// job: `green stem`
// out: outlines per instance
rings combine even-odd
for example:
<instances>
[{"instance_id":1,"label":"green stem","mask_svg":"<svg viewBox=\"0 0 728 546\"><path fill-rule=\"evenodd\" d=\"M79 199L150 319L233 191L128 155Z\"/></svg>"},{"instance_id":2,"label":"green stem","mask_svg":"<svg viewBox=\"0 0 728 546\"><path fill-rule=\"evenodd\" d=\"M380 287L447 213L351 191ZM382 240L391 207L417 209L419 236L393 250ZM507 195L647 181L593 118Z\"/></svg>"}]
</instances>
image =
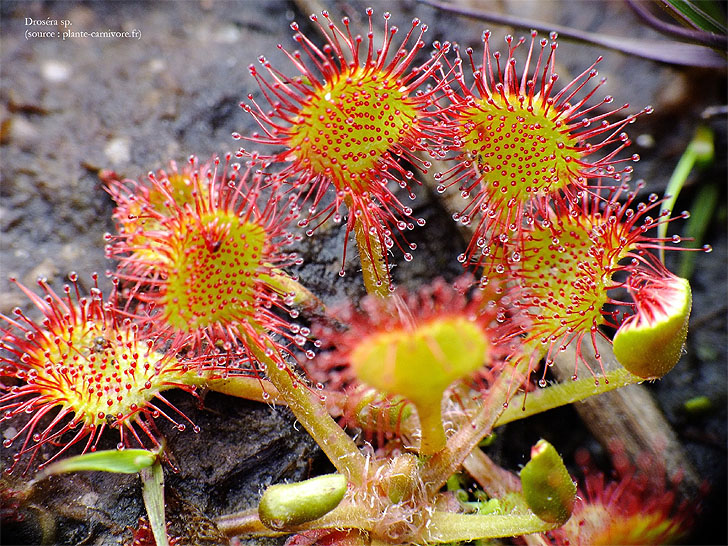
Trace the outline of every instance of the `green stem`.
<instances>
[{"instance_id":1,"label":"green stem","mask_svg":"<svg viewBox=\"0 0 728 546\"><path fill-rule=\"evenodd\" d=\"M353 229L357 244L362 270L364 285L368 294L387 298L390 294L391 279L385 253L386 249L382 247L379 237L375 234L370 234L367 227L360 218L355 218ZM352 209L350 198L346 197L345 201L351 212Z\"/></svg>"},{"instance_id":2,"label":"green stem","mask_svg":"<svg viewBox=\"0 0 728 546\"><path fill-rule=\"evenodd\" d=\"M479 515L444 512L434 512L432 516L422 539L426 543L444 543L494 538L517 536L548 531L559 526L544 521L532 514L504 515Z\"/></svg>"},{"instance_id":3,"label":"green stem","mask_svg":"<svg viewBox=\"0 0 728 546\"><path fill-rule=\"evenodd\" d=\"M441 450L446 444L446 440L442 420L441 404L418 404L416 407L420 423L421 436L420 451L420 455L431 455Z\"/></svg>"},{"instance_id":4,"label":"green stem","mask_svg":"<svg viewBox=\"0 0 728 546\"><path fill-rule=\"evenodd\" d=\"M510 401L508 407L501 413L494 426L500 426L510 422L525 418L551 409L583 400L592 396L617 389L631 384L643 382L644 379L631 373L622 367L607 372L605 377L600 377L599 383L595 385L595 379L591 377L569 382L558 383L531 393L517 395Z\"/></svg>"},{"instance_id":5,"label":"green stem","mask_svg":"<svg viewBox=\"0 0 728 546\"><path fill-rule=\"evenodd\" d=\"M213 391L228 395L259 402L285 405L286 401L282 398L275 387L269 381L253 377L234 376L223 379L212 379L201 382L201 385Z\"/></svg>"},{"instance_id":6,"label":"green stem","mask_svg":"<svg viewBox=\"0 0 728 546\"><path fill-rule=\"evenodd\" d=\"M281 358L280 362L268 355L254 343L250 343L253 354L265 367L267 376L280 395L284 399L295 416L321 448L338 471L347 477L348 482L361 486L366 478L366 460L353 441L331 417L323 404L309 391L304 382Z\"/></svg>"},{"instance_id":7,"label":"green stem","mask_svg":"<svg viewBox=\"0 0 728 546\"><path fill-rule=\"evenodd\" d=\"M142 480L142 495L148 518L149 523L153 533L154 540L157 546L169 546L169 541L166 530L164 492L164 476L162 466L158 459L151 467L142 468L139 473Z\"/></svg>"},{"instance_id":8,"label":"green stem","mask_svg":"<svg viewBox=\"0 0 728 546\"><path fill-rule=\"evenodd\" d=\"M226 536L231 537L239 535L252 535L272 537L277 536L284 536L290 533L273 531L264 525L259 518L257 508L223 516L216 519L215 523L220 532Z\"/></svg>"},{"instance_id":9,"label":"green stem","mask_svg":"<svg viewBox=\"0 0 728 546\"><path fill-rule=\"evenodd\" d=\"M516 367L512 375L501 373L491 387L481 409L471 422L466 424L459 429L457 433L448 439L445 448L436 453L424 463L421 474L429 496L434 496L445 483L449 477L459 469L462 463L485 436L490 433L496 421L504 409L504 405L511 391L517 390L523 378L527 363L522 363Z\"/></svg>"},{"instance_id":10,"label":"green stem","mask_svg":"<svg viewBox=\"0 0 728 546\"><path fill-rule=\"evenodd\" d=\"M357 505L345 504L337 507L319 519L285 529L285 533L274 531L264 525L260 520L257 509L253 509L220 517L215 522L219 530L227 536L235 536L244 534L273 537L304 530L319 529L331 529L335 528L346 529L357 529L368 532L371 528L372 518L371 513Z\"/></svg>"}]
</instances>

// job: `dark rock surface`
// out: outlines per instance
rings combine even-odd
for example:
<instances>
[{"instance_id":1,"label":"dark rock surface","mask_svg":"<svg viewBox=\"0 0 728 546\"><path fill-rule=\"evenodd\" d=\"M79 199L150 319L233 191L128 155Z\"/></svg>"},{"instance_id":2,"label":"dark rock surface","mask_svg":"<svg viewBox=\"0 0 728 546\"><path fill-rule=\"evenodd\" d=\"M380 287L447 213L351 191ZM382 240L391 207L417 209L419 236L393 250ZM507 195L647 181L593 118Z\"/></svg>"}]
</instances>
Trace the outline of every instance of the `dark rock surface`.
<instances>
[{"instance_id":1,"label":"dark rock surface","mask_svg":"<svg viewBox=\"0 0 728 546\"><path fill-rule=\"evenodd\" d=\"M203 158L237 148L230 133L254 131L254 123L237 105L250 93L259 93L246 67L263 54L284 72L291 68L276 44L294 49L288 25L295 18L307 33L307 14L299 11L307 2L267 1L105 2L5 2L1 3L0 162L0 312L7 315L16 305L28 309L28 301L6 281L12 275L31 287L40 275L58 289L72 269L86 282L92 270L102 273L114 266L103 258L103 233L112 230L111 203L96 173L110 167L125 177L136 178L193 154ZM203 431L181 433L160 423L180 471L166 473L167 488L180 513L196 522L255 505L260 491L269 483L305 478L326 464L313 442L297 427L288 411L211 394L200 403L182 392L169 396ZM693 284L695 301L688 352L680 366L652 388L703 477L714 485L707 513L725 514L726 424L726 297L725 118L707 120L717 132L718 161L711 171L692 177L676 209L689 208L699 186L719 182L720 202L706 238L716 252L698 255ZM725 74L669 66L561 39L557 60L562 81L568 81L601 54L600 73L610 78L600 95L613 94L617 103L629 102L635 110L652 103L656 112L629 127L635 150L644 159L635 166L635 178L646 178L649 191L661 192L707 106L719 105L725 98ZM43 514L53 514L56 544L117 544L144 512L138 477L87 473L52 478L34 498L25 523L3 528L2 544L32 544L41 541L36 524ZM459 271L455 258L464 247L454 227L433 196L420 189L414 213L427 219L427 227L412 234L419 247L413 262L398 265L396 281L410 287L441 274L452 279ZM523 16L610 34L653 37L620 2L519 2L505 1L498 7ZM305 262L299 272L302 282L327 303L361 295L355 252L350 252L346 278L337 275L344 234L335 228L301 244ZM508 32L492 25L460 19L408 1L380 2L370 2L380 15L387 8L402 28L415 14L430 25L427 40L456 40L479 49L481 29L488 27L498 36ZM556 417L544 416L531 428L509 427L499 440L501 463L514 470L523 462L529 445L558 423L564 452L588 441L588 434L568 409ZM64 31L63 27L25 26L26 18L72 21L72 30L141 30L141 39L61 38L26 38L26 30ZM364 2L327 2L332 10L352 16L353 27L362 22ZM685 400L706 394L714 404L707 414L695 416L682 411ZM707 525L697 540L716 544L726 539ZM3 465L11 454L2 448ZM106 448L118 441L110 435Z\"/></svg>"}]
</instances>

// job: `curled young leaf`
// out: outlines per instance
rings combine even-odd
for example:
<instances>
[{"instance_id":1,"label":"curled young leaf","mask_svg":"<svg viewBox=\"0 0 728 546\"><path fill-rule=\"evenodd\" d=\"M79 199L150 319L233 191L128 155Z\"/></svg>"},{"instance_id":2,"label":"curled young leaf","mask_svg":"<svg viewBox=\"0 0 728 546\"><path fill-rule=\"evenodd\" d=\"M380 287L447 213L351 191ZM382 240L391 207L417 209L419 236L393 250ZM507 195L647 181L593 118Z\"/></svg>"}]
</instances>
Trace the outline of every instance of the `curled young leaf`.
<instances>
[{"instance_id":1,"label":"curled young leaf","mask_svg":"<svg viewBox=\"0 0 728 546\"><path fill-rule=\"evenodd\" d=\"M691 289L687 280L674 276L664 279L640 282L633 286L629 286L636 303L638 313L624 322L615 335L613 343L614 353L618 361L630 372L646 379L660 378L669 372L679 361L686 340L692 301Z\"/></svg>"}]
</instances>

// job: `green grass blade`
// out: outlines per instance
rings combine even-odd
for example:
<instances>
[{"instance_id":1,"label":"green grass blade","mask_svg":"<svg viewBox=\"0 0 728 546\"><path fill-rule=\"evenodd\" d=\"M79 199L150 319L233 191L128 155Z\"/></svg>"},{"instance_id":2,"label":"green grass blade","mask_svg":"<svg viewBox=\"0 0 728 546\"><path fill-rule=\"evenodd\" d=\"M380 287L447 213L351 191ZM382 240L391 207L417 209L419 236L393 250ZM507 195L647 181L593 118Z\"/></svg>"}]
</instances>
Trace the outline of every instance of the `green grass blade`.
<instances>
[{"instance_id":1,"label":"green grass blade","mask_svg":"<svg viewBox=\"0 0 728 546\"><path fill-rule=\"evenodd\" d=\"M157 546L169 546L169 543L166 531L164 497L164 476L161 464L158 460L150 467L145 468L141 470L140 474L142 481L142 494L150 525Z\"/></svg>"},{"instance_id":2,"label":"green grass blade","mask_svg":"<svg viewBox=\"0 0 728 546\"><path fill-rule=\"evenodd\" d=\"M714 155L714 139L712 131L704 126L699 126L696 131L694 136L679 161L668 183L665 193L666 199L660 207L661 215L665 210L672 211L678 197L693 168L697 164L703 166L712 162ZM668 224L664 222L657 227L657 238L666 238ZM664 248L659 249L660 260L664 263Z\"/></svg>"},{"instance_id":3,"label":"green grass blade","mask_svg":"<svg viewBox=\"0 0 728 546\"><path fill-rule=\"evenodd\" d=\"M673 11L697 28L710 32L721 34L726 34L727 30L725 24L717 17L720 17L720 8L714 2L700 2L688 0L666 0L665 3L668 7L668 9Z\"/></svg>"}]
</instances>

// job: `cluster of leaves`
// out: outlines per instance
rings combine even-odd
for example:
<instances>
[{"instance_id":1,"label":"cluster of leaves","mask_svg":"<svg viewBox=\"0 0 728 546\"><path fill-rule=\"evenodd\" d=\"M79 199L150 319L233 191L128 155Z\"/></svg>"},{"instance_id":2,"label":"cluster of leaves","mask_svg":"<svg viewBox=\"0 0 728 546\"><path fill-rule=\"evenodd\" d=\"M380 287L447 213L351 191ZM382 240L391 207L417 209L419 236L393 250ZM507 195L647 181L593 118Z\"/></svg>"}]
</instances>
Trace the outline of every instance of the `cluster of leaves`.
<instances>
[{"instance_id":1,"label":"cluster of leaves","mask_svg":"<svg viewBox=\"0 0 728 546\"><path fill-rule=\"evenodd\" d=\"M296 533L290 544L440 543L545 532L567 523L574 507L575 487L554 447L539 441L519 478L489 462L487 472L471 471L496 505L476 513L443 486L477 451L519 389L531 390L530 377L543 360L541 387L555 354L576 345L574 381L583 398L620 384L661 377L678 362L686 336L691 297L688 282L671 274L651 251L673 241L651 234L671 218L657 194L635 203L641 186L629 187L635 156L620 157L630 142L623 129L652 108L624 116L628 104L610 109L611 97L590 103L602 83L593 64L567 85L558 87L555 65L556 38L506 39L507 54L491 50L490 33L484 33L482 60L452 44L434 42L431 57L416 65L427 27L415 19L401 43L387 13L382 37L377 37L370 11L367 37L352 34L348 18L338 27L325 12L310 19L326 38L321 48L291 24L301 51L285 52L297 71L287 76L261 57L262 71L251 65L266 105L250 95L242 106L258 122L260 132L233 137L276 148L270 155L243 149L200 165L196 157L135 182L105 171L101 176L115 203L116 233L107 235L107 256L117 262L113 293L104 298L97 286L82 295L75 273L61 296L40 280L43 297L18 284L43 316L38 322L17 309L14 317L4 317L0 376L7 378L0 400L3 421L31 414L3 443L7 449L20 442L10 473L26 457L26 473L50 444L63 446L37 467L42 468L84 439L82 451L94 451L105 428L119 430L119 447L163 447L153 419L162 415L182 430L193 423L163 397L167 388L206 389L287 405L336 466L337 474L267 490L256 512L221 519L218 526L230 535ZM395 287L391 273L394 255L410 261L416 248L406 233L425 224L405 202L414 198L419 169L424 175L436 164L445 166L434 176L437 193L458 192L467 200L454 219L474 231L466 252L456 259L473 274L452 285L440 280L411 294ZM295 321L301 312L322 306L292 272L303 261L291 248L327 221L344 224L356 241L368 296L325 315L313 328ZM614 351L623 368L606 371L598 345L604 326L615 329ZM590 369L593 379L578 379L578 367L588 364L585 345L590 345L601 370ZM578 543L583 526L562 527L562 543ZM358 445L341 426L367 430L368 444ZM671 516L661 504L658 516L644 524L649 532ZM668 525L660 540L678 535L683 527ZM515 56L526 43L525 64L519 73Z\"/></svg>"}]
</instances>

